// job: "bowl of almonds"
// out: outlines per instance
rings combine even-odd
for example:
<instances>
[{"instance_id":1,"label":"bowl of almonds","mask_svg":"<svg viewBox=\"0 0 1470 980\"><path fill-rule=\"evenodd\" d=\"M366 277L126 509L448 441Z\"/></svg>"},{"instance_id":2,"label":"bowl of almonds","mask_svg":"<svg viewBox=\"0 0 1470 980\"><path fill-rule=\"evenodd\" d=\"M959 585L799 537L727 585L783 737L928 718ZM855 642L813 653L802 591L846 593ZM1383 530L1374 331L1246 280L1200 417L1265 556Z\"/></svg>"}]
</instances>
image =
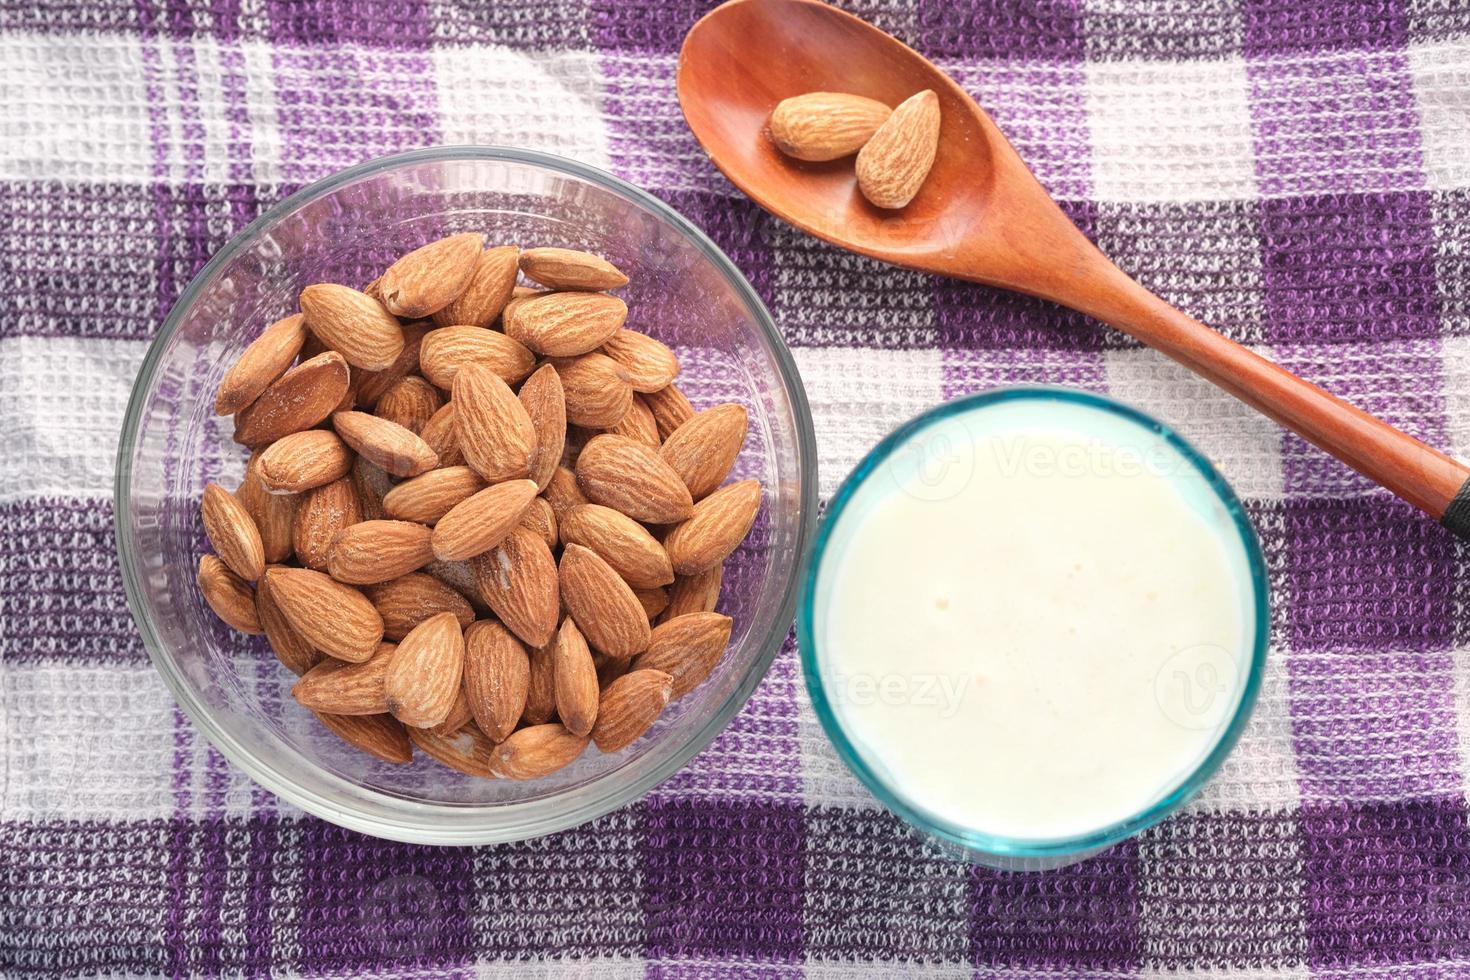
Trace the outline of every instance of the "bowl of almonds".
<instances>
[{"instance_id":1,"label":"bowl of almonds","mask_svg":"<svg viewBox=\"0 0 1470 980\"><path fill-rule=\"evenodd\" d=\"M268 790L330 821L375 835L418 842L465 844L522 839L577 825L644 795L711 742L747 700L786 639L817 507L812 424L797 371L768 314L739 270L695 227L657 199L596 169L527 150L460 147L418 151L358 166L305 189L262 216L209 262L175 304L140 370L120 441L116 491L117 539L130 607L155 664L185 713L222 753Z\"/></svg>"}]
</instances>

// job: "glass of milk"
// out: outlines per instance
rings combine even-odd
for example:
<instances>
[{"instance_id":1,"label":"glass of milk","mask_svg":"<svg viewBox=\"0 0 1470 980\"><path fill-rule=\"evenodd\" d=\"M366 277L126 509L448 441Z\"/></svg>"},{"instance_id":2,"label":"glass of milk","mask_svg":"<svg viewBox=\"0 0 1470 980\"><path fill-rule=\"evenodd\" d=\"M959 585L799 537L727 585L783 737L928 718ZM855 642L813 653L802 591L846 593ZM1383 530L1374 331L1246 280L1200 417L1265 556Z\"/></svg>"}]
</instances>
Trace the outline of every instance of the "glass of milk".
<instances>
[{"instance_id":1,"label":"glass of milk","mask_svg":"<svg viewBox=\"0 0 1470 980\"><path fill-rule=\"evenodd\" d=\"M1261 679L1269 627L1267 580L1259 543L1233 491L1203 456L1164 424L1107 397L1067 388L996 389L943 405L908 422L879 444L845 481L826 512L804 586L798 625L802 662L815 711L842 758L880 801L908 821L982 864L1013 869L1041 869L1071 863L1140 831L1181 806L1218 768L1247 722Z\"/></svg>"}]
</instances>

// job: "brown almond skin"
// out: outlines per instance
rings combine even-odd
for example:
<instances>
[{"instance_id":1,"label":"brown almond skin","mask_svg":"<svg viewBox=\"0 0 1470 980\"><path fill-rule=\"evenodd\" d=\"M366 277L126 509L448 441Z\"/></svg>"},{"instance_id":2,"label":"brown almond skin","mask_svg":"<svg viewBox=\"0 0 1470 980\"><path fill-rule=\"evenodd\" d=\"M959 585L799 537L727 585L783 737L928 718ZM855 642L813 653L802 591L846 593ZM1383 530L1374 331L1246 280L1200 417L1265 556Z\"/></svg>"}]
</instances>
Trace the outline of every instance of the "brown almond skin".
<instances>
[{"instance_id":1,"label":"brown almond skin","mask_svg":"<svg viewBox=\"0 0 1470 980\"><path fill-rule=\"evenodd\" d=\"M520 525L523 516L538 492L535 483L528 479L507 481L488 487L456 505L438 521L432 532L431 545L436 558L446 561L466 560L498 546L513 529Z\"/></svg>"},{"instance_id":2,"label":"brown almond skin","mask_svg":"<svg viewBox=\"0 0 1470 980\"><path fill-rule=\"evenodd\" d=\"M661 543L637 522L617 511L600 505L590 504L568 509L559 524L560 536L564 543L584 546L598 554L622 578L633 588L653 588L671 583L675 577L671 563Z\"/></svg>"},{"instance_id":3,"label":"brown almond skin","mask_svg":"<svg viewBox=\"0 0 1470 980\"><path fill-rule=\"evenodd\" d=\"M672 467L689 489L692 497L697 501L715 491L729 474L746 440L748 429L748 413L740 404L727 403L699 412L670 434L659 451L660 457Z\"/></svg>"},{"instance_id":4,"label":"brown almond skin","mask_svg":"<svg viewBox=\"0 0 1470 980\"><path fill-rule=\"evenodd\" d=\"M443 406L442 396L430 383L414 374L397 379L377 401L373 414L379 418L398 424L416 435L420 433L430 420Z\"/></svg>"},{"instance_id":5,"label":"brown almond skin","mask_svg":"<svg viewBox=\"0 0 1470 980\"><path fill-rule=\"evenodd\" d=\"M465 630L466 656L464 670L464 688L471 712L480 730L495 742L504 741L513 732L525 709L530 685L531 668L526 648L503 625L492 620L480 620Z\"/></svg>"},{"instance_id":6,"label":"brown almond skin","mask_svg":"<svg viewBox=\"0 0 1470 980\"><path fill-rule=\"evenodd\" d=\"M570 423L594 429L607 429L618 424L631 409L633 390L625 372L615 361L603 354L594 352L568 359L560 359L554 362L562 384L567 418Z\"/></svg>"},{"instance_id":7,"label":"brown almond skin","mask_svg":"<svg viewBox=\"0 0 1470 980\"><path fill-rule=\"evenodd\" d=\"M554 669L551 644L546 647L528 649L529 680L525 707L520 721L523 726L532 726L546 723L555 717L556 707L555 702Z\"/></svg>"},{"instance_id":8,"label":"brown almond skin","mask_svg":"<svg viewBox=\"0 0 1470 980\"><path fill-rule=\"evenodd\" d=\"M272 598L290 623L305 641L326 655L350 662L362 662L371 658L383 638L383 620L368 599L359 591L335 581L325 574L307 569L272 567L265 575Z\"/></svg>"},{"instance_id":9,"label":"brown almond skin","mask_svg":"<svg viewBox=\"0 0 1470 980\"><path fill-rule=\"evenodd\" d=\"M464 290L453 302L431 315L436 326L465 325L488 327L495 321L511 298L515 283L518 266L519 248L513 245L488 248L479 255L474 272Z\"/></svg>"},{"instance_id":10,"label":"brown almond skin","mask_svg":"<svg viewBox=\"0 0 1470 980\"><path fill-rule=\"evenodd\" d=\"M287 561L293 554L292 527L299 497L293 494L275 494L268 491L259 480L258 454L250 460L243 480L235 495L254 521L261 538L265 559L269 564Z\"/></svg>"},{"instance_id":11,"label":"brown almond skin","mask_svg":"<svg viewBox=\"0 0 1470 980\"><path fill-rule=\"evenodd\" d=\"M362 585L382 583L417 570L434 558L430 541L432 533L430 528L413 522L389 520L360 522L342 529L333 540L328 557L328 573L337 581L353 585Z\"/></svg>"},{"instance_id":12,"label":"brown almond skin","mask_svg":"<svg viewBox=\"0 0 1470 980\"><path fill-rule=\"evenodd\" d=\"M565 444L567 423L565 396L560 377L552 364L544 364L529 376L522 385L517 396L532 423L536 438L535 448L532 455L529 475L540 491L545 489L561 459Z\"/></svg>"},{"instance_id":13,"label":"brown almond skin","mask_svg":"<svg viewBox=\"0 0 1470 980\"><path fill-rule=\"evenodd\" d=\"M680 371L679 361L673 351L656 339L636 331L621 329L604 342L602 351L624 369L634 390L641 393L657 392L672 383Z\"/></svg>"},{"instance_id":14,"label":"brown almond skin","mask_svg":"<svg viewBox=\"0 0 1470 980\"><path fill-rule=\"evenodd\" d=\"M723 565L717 564L707 570L687 576L676 575L674 583L670 588L668 605L660 614L661 621L692 613L713 611L717 605L722 582Z\"/></svg>"},{"instance_id":15,"label":"brown almond skin","mask_svg":"<svg viewBox=\"0 0 1470 980\"><path fill-rule=\"evenodd\" d=\"M338 351L351 366L368 370L383 370L391 367L402 351L405 341L401 325L381 303L361 292L339 284L315 284L305 288L300 295L300 305L308 328L327 349Z\"/></svg>"},{"instance_id":16,"label":"brown almond skin","mask_svg":"<svg viewBox=\"0 0 1470 980\"><path fill-rule=\"evenodd\" d=\"M359 493L350 476L300 494L300 503L296 511L292 535L294 553L303 566L318 571L327 572L332 542L340 531L362 520Z\"/></svg>"},{"instance_id":17,"label":"brown almond skin","mask_svg":"<svg viewBox=\"0 0 1470 980\"><path fill-rule=\"evenodd\" d=\"M531 530L544 540L548 547L554 549L559 543L559 527L555 512L545 498L539 496L532 500L521 520L521 526Z\"/></svg>"},{"instance_id":18,"label":"brown almond skin","mask_svg":"<svg viewBox=\"0 0 1470 980\"><path fill-rule=\"evenodd\" d=\"M567 544L564 549L559 568L559 581L562 601L589 644L599 652L614 657L631 657L646 649L650 634L649 624L641 604L629 585L595 552L578 544Z\"/></svg>"},{"instance_id":19,"label":"brown almond skin","mask_svg":"<svg viewBox=\"0 0 1470 980\"><path fill-rule=\"evenodd\" d=\"M412 760L412 746L404 726L387 714L363 716L335 716L316 711L316 717L327 728L350 745L389 763L406 764Z\"/></svg>"},{"instance_id":20,"label":"brown almond skin","mask_svg":"<svg viewBox=\"0 0 1470 980\"><path fill-rule=\"evenodd\" d=\"M758 481L748 480L732 484L717 491L695 505L693 515L670 532L663 541L676 573L683 575L695 574L720 563L741 544L753 524L761 504L761 490Z\"/></svg>"},{"instance_id":21,"label":"brown almond skin","mask_svg":"<svg viewBox=\"0 0 1470 980\"><path fill-rule=\"evenodd\" d=\"M370 715L386 713L387 705L384 685L389 664L397 645L391 643L382 643L368 661L354 664L331 660L321 662L303 674L290 691L299 704L310 710L339 715Z\"/></svg>"},{"instance_id":22,"label":"brown almond skin","mask_svg":"<svg viewBox=\"0 0 1470 980\"><path fill-rule=\"evenodd\" d=\"M859 151L855 165L859 189L865 198L877 208L896 209L906 206L919 192L932 166L937 151L941 114L937 95L931 90L925 90L910 97L900 104Z\"/></svg>"},{"instance_id":23,"label":"brown almond skin","mask_svg":"<svg viewBox=\"0 0 1470 980\"><path fill-rule=\"evenodd\" d=\"M218 484L210 483L204 488L201 499L201 518L207 536L217 555L234 573L247 581L254 582L264 574L266 560L262 538L250 514L237 498Z\"/></svg>"},{"instance_id":24,"label":"brown almond skin","mask_svg":"<svg viewBox=\"0 0 1470 980\"><path fill-rule=\"evenodd\" d=\"M388 517L433 525L458 504L486 488L486 483L468 466L460 465L435 469L394 486L383 498L384 512Z\"/></svg>"},{"instance_id":25,"label":"brown almond skin","mask_svg":"<svg viewBox=\"0 0 1470 980\"><path fill-rule=\"evenodd\" d=\"M597 720L592 732L593 740L601 752L608 754L621 750L634 742L652 726L672 698L673 678L662 671L645 669L632 671L610 682L601 695Z\"/></svg>"},{"instance_id":26,"label":"brown almond skin","mask_svg":"<svg viewBox=\"0 0 1470 980\"><path fill-rule=\"evenodd\" d=\"M267 577L262 577L256 587L256 606L257 618L274 653L283 666L298 676L303 675L322 660L322 653L316 649L292 626L271 596Z\"/></svg>"},{"instance_id":27,"label":"brown almond skin","mask_svg":"<svg viewBox=\"0 0 1470 980\"><path fill-rule=\"evenodd\" d=\"M465 645L461 629L454 615L446 612L431 617L418 625L399 643L390 660L385 681L385 692L389 713L409 727L430 728L443 723L451 711L460 688L465 652Z\"/></svg>"},{"instance_id":28,"label":"brown almond skin","mask_svg":"<svg viewBox=\"0 0 1470 980\"><path fill-rule=\"evenodd\" d=\"M378 285L384 306L394 315L411 318L426 317L442 309L462 294L475 272L484 243L484 236L480 233L462 233L439 239L411 251L394 262L381 276Z\"/></svg>"},{"instance_id":29,"label":"brown almond skin","mask_svg":"<svg viewBox=\"0 0 1470 980\"><path fill-rule=\"evenodd\" d=\"M675 471L651 448L622 436L602 434L589 441L578 456L576 474L578 486L589 501L617 510L638 521L659 524L673 523L691 517L694 505L688 489Z\"/></svg>"},{"instance_id":30,"label":"brown almond skin","mask_svg":"<svg viewBox=\"0 0 1470 980\"><path fill-rule=\"evenodd\" d=\"M435 329L426 335L421 352L421 369L425 378L435 386L449 391L460 369L470 363L481 363L487 365L508 384L516 384L529 376L535 367L535 355L522 344L500 332L475 326L454 325Z\"/></svg>"},{"instance_id":31,"label":"brown almond skin","mask_svg":"<svg viewBox=\"0 0 1470 980\"><path fill-rule=\"evenodd\" d=\"M573 471L564 466L558 466L553 472L551 478L543 489L543 496L551 506L559 522L569 509L589 502L578 485L576 476Z\"/></svg>"},{"instance_id":32,"label":"brown almond skin","mask_svg":"<svg viewBox=\"0 0 1470 980\"><path fill-rule=\"evenodd\" d=\"M550 357L573 357L595 351L621 328L627 317L627 306L621 299L602 293L554 292L517 302L505 311L503 322L505 334L535 353Z\"/></svg>"},{"instance_id":33,"label":"brown almond skin","mask_svg":"<svg viewBox=\"0 0 1470 980\"><path fill-rule=\"evenodd\" d=\"M438 466L438 456L415 432L395 422L364 413L352 411L335 413L331 418L334 429L343 440L364 459L394 476L403 477L415 477Z\"/></svg>"},{"instance_id":34,"label":"brown almond skin","mask_svg":"<svg viewBox=\"0 0 1470 980\"><path fill-rule=\"evenodd\" d=\"M571 617L564 619L551 646L552 668L557 714L567 729L576 735L589 736L596 718L600 689L597 670L590 648Z\"/></svg>"},{"instance_id":35,"label":"brown almond skin","mask_svg":"<svg viewBox=\"0 0 1470 980\"><path fill-rule=\"evenodd\" d=\"M299 493L334 481L349 474L355 456L335 433L325 430L308 430L287 435L263 450L258 460L258 472L262 485L270 492Z\"/></svg>"},{"instance_id":36,"label":"brown almond skin","mask_svg":"<svg viewBox=\"0 0 1470 980\"><path fill-rule=\"evenodd\" d=\"M677 385L672 384L658 391L644 393L644 399L655 419L661 439L666 439L680 426L694 416L694 409Z\"/></svg>"},{"instance_id":37,"label":"brown almond skin","mask_svg":"<svg viewBox=\"0 0 1470 980\"><path fill-rule=\"evenodd\" d=\"M217 416L233 415L250 405L278 378L285 373L300 351L306 336L303 316L298 313L279 320L269 326L248 345L222 379L216 396L215 409Z\"/></svg>"},{"instance_id":38,"label":"brown almond skin","mask_svg":"<svg viewBox=\"0 0 1470 980\"><path fill-rule=\"evenodd\" d=\"M644 610L646 616L651 622L669 606L669 589L659 587L646 589L635 588L634 592Z\"/></svg>"},{"instance_id":39,"label":"brown almond skin","mask_svg":"<svg viewBox=\"0 0 1470 980\"><path fill-rule=\"evenodd\" d=\"M256 610L254 591L246 581L234 573L216 555L204 555L200 558L196 581L206 602L218 617L235 630L254 635L263 632Z\"/></svg>"},{"instance_id":40,"label":"brown almond skin","mask_svg":"<svg viewBox=\"0 0 1470 980\"><path fill-rule=\"evenodd\" d=\"M459 448L456 428L454 407L452 402L446 402L425 424L419 434L436 454L441 468L464 466L464 457Z\"/></svg>"},{"instance_id":41,"label":"brown almond skin","mask_svg":"<svg viewBox=\"0 0 1470 980\"><path fill-rule=\"evenodd\" d=\"M588 743L588 737L575 735L560 724L543 724L520 729L495 748L493 765L494 773L504 778L520 780L541 778L565 767L582 754Z\"/></svg>"},{"instance_id":42,"label":"brown almond skin","mask_svg":"<svg viewBox=\"0 0 1470 980\"><path fill-rule=\"evenodd\" d=\"M683 697L705 680L719 663L728 645L733 623L730 617L715 612L699 612L672 618L656 627L652 632L647 650L633 661L633 670L650 669L663 671L673 678L672 700Z\"/></svg>"},{"instance_id":43,"label":"brown almond skin","mask_svg":"<svg viewBox=\"0 0 1470 980\"><path fill-rule=\"evenodd\" d=\"M433 576L420 572L414 572L382 583L365 587L363 591L383 618L385 638L397 642L423 621L435 615L447 612L453 614L462 628L468 627L475 619L474 611L467 599L453 588Z\"/></svg>"},{"instance_id":44,"label":"brown almond skin","mask_svg":"<svg viewBox=\"0 0 1470 980\"><path fill-rule=\"evenodd\" d=\"M448 735L439 729L407 728L408 738L426 755L445 766L468 775L483 778L494 778L492 767L495 744L472 724L467 724Z\"/></svg>"},{"instance_id":45,"label":"brown almond skin","mask_svg":"<svg viewBox=\"0 0 1470 980\"><path fill-rule=\"evenodd\" d=\"M522 641L532 648L544 647L550 640L559 620L560 605L557 564L546 544L535 532L517 526L497 548L471 559L479 595L501 621Z\"/></svg>"},{"instance_id":46,"label":"brown almond skin","mask_svg":"<svg viewBox=\"0 0 1470 980\"><path fill-rule=\"evenodd\" d=\"M520 269L527 277L551 289L570 290L601 290L617 288L627 284L629 278L604 258L588 252L556 247L542 247L525 250L520 257Z\"/></svg>"},{"instance_id":47,"label":"brown almond skin","mask_svg":"<svg viewBox=\"0 0 1470 980\"><path fill-rule=\"evenodd\" d=\"M350 478L357 493L361 519L366 520L375 520L384 518L383 501L385 496L393 487L392 481L382 469L358 457L353 463Z\"/></svg>"},{"instance_id":48,"label":"brown almond skin","mask_svg":"<svg viewBox=\"0 0 1470 980\"><path fill-rule=\"evenodd\" d=\"M536 444L535 429L524 407L507 385L486 365L475 363L466 366L456 375L453 388L457 440L467 463L489 483L529 477L530 463Z\"/></svg>"},{"instance_id":49,"label":"brown almond skin","mask_svg":"<svg viewBox=\"0 0 1470 980\"><path fill-rule=\"evenodd\" d=\"M423 320L402 325L405 343L403 349L390 367L377 371L358 370L352 373L357 386L354 403L368 410L372 409L386 392L404 377L418 372L420 350L423 338L429 328Z\"/></svg>"},{"instance_id":50,"label":"brown almond skin","mask_svg":"<svg viewBox=\"0 0 1470 980\"><path fill-rule=\"evenodd\" d=\"M606 430L610 433L624 436L656 450L660 447L661 443L656 422L642 395L635 394L628 411L619 423Z\"/></svg>"},{"instance_id":51,"label":"brown almond skin","mask_svg":"<svg viewBox=\"0 0 1470 980\"><path fill-rule=\"evenodd\" d=\"M472 722L472 715L462 682L449 712L444 721L428 730L436 735L447 738L454 735Z\"/></svg>"},{"instance_id":52,"label":"brown almond skin","mask_svg":"<svg viewBox=\"0 0 1470 980\"><path fill-rule=\"evenodd\" d=\"M892 113L890 107L873 99L845 93L810 92L782 100L772 113L769 124L771 138L782 152L796 159L817 162L836 160L858 152Z\"/></svg>"},{"instance_id":53,"label":"brown almond skin","mask_svg":"<svg viewBox=\"0 0 1470 980\"><path fill-rule=\"evenodd\" d=\"M349 367L342 355L334 351L327 351L287 371L235 417L234 440L251 448L267 445L288 434L309 429L323 421L349 390Z\"/></svg>"}]
</instances>

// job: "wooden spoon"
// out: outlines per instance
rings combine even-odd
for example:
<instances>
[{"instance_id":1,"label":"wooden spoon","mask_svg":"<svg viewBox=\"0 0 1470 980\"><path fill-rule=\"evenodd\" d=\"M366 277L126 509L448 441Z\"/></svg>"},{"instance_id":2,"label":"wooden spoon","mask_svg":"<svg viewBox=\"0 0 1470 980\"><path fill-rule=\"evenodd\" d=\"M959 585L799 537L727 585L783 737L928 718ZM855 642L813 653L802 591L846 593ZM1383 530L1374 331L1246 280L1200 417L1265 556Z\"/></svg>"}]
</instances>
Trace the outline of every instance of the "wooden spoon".
<instances>
[{"instance_id":1,"label":"wooden spoon","mask_svg":"<svg viewBox=\"0 0 1470 980\"><path fill-rule=\"evenodd\" d=\"M716 166L740 189L769 211L809 233L852 251L896 264L1036 295L1090 315L1159 350L1429 514L1462 538L1470 536L1470 468L1235 343L1164 302L1124 274L1075 227L1038 182L988 115L942 71L904 44L850 14L813 0L731 0L701 18L685 39L678 67L676 90L688 124ZM771 111L783 98L818 90L856 93L894 105L926 87L939 95L942 118L937 160L918 196L900 212L875 209L858 192L851 159L815 165L789 159L777 150L765 129Z\"/></svg>"}]
</instances>

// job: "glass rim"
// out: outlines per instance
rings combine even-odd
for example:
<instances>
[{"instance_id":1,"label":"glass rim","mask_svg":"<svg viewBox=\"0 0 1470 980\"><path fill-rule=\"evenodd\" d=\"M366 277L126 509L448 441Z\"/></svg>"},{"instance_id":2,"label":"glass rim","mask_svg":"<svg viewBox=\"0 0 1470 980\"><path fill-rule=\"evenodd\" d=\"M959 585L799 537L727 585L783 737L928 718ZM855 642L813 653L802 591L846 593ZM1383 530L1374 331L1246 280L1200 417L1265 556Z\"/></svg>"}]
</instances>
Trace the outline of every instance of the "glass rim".
<instances>
[{"instance_id":1,"label":"glass rim","mask_svg":"<svg viewBox=\"0 0 1470 980\"><path fill-rule=\"evenodd\" d=\"M1002 386L959 398L924 411L900 425L868 452L843 482L825 510L803 577L796 631L802 669L815 714L843 762L883 805L914 827L962 849L1009 858L1051 858L1085 854L1111 846L1151 826L1178 810L1216 773L1238 741L1253 712L1262 681L1270 635L1269 588L1265 561L1256 532L1234 490L1204 455L1168 425L1124 402L1082 389L1044 385ZM872 771L846 733L828 697L820 669L814 629L816 587L826 550L838 521L861 486L898 449L927 428L964 413L1003 402L1022 400L1052 400L1084 405L1120 417L1157 434L1195 468L1230 515L1248 563L1255 621L1248 668L1237 705L1211 749L1171 791L1134 815L1082 834L1049 838L1028 838L986 833L954 823L911 802Z\"/></svg>"},{"instance_id":2,"label":"glass rim","mask_svg":"<svg viewBox=\"0 0 1470 980\"><path fill-rule=\"evenodd\" d=\"M258 216L217 251L182 290L150 344L133 383L119 438L114 476L114 535L127 605L155 669L186 716L224 756L272 794L330 822L377 837L412 843L472 845L529 839L578 826L635 801L672 776L725 729L763 679L792 629L801 579L815 534L818 507L816 442L810 407L796 363L766 306L739 268L701 229L656 196L604 170L554 154L510 146L442 145L379 157L341 170L308 184ZM409 166L462 160L517 163L574 177L612 192L670 225L713 264L743 303L771 351L780 383L792 406L800 484L793 560L776 615L764 628L753 628L751 641L758 651L733 690L681 746L662 761L626 783L609 779L618 769L604 773L579 786L534 799L502 803L427 803L371 788L317 766L312 785L277 771L214 721L212 710L197 698L157 635L143 598L146 589L135 568L139 548L130 524L132 462L148 391L152 389L167 344L214 274L266 229L310 203L352 182ZM326 790L366 794L392 816L344 808L342 801L328 796ZM515 809L521 818L486 828L474 819L496 810Z\"/></svg>"}]
</instances>

